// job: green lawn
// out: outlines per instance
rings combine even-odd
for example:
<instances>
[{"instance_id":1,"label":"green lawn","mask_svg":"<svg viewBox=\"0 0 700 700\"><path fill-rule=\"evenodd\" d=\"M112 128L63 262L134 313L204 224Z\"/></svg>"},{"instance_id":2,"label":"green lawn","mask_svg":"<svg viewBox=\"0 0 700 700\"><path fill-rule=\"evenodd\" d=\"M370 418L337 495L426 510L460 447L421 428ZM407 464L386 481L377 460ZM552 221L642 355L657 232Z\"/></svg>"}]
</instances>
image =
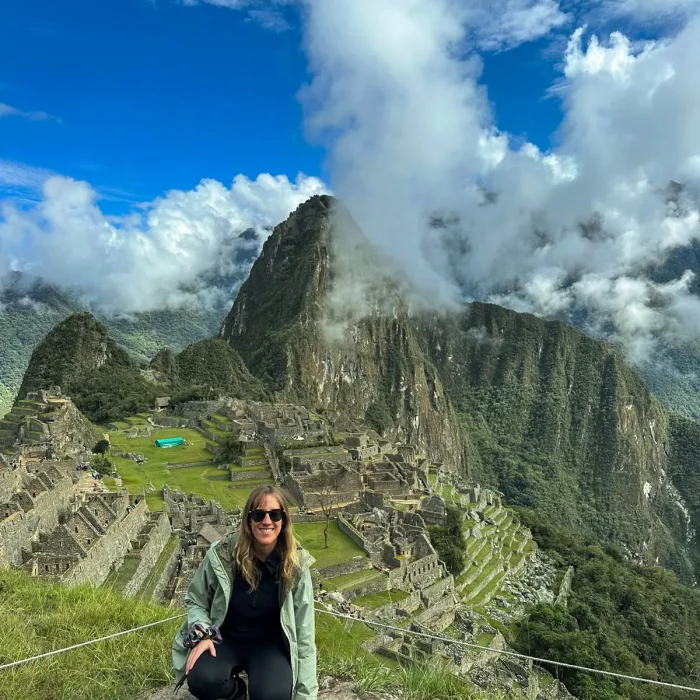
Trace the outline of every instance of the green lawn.
<instances>
[{"instance_id":1,"label":"green lawn","mask_svg":"<svg viewBox=\"0 0 700 700\"><path fill-rule=\"evenodd\" d=\"M336 522L332 521L329 526L329 547L325 549L323 531L326 523L305 523L295 524L294 529L296 535L303 547L309 551L317 560L315 566L321 568L338 564L348 562L355 556L361 555L366 557L365 553L346 535L341 531Z\"/></svg>"},{"instance_id":2,"label":"green lawn","mask_svg":"<svg viewBox=\"0 0 700 700\"><path fill-rule=\"evenodd\" d=\"M368 569L327 579L323 582L328 590L348 590L380 578L388 578L385 573L374 569Z\"/></svg>"},{"instance_id":3,"label":"green lawn","mask_svg":"<svg viewBox=\"0 0 700 700\"><path fill-rule=\"evenodd\" d=\"M378 608L391 603L397 603L407 598L409 594L407 592L399 590L388 590L381 593L375 594L368 594L354 600L354 604L363 607Z\"/></svg>"},{"instance_id":4,"label":"green lawn","mask_svg":"<svg viewBox=\"0 0 700 700\"><path fill-rule=\"evenodd\" d=\"M241 489L230 489L230 481L207 480L206 476L221 476L223 472L214 465L176 469L167 469L164 463L197 462L211 459L212 455L205 448L206 440L204 436L194 430L186 429L164 429L153 431L150 438L126 439L123 434L111 432L110 437L113 448L143 454L148 459L143 465L122 457L113 457L115 464L123 485L131 493L140 493L151 483L157 491L147 494L147 502L151 510L163 510L164 503L160 492L164 484L187 495L191 493L203 498L217 500L225 509L244 505L250 490L259 483L268 483L268 480L257 482L246 482ZM193 444L172 448L157 448L154 443L155 439L182 437Z\"/></svg>"},{"instance_id":5,"label":"green lawn","mask_svg":"<svg viewBox=\"0 0 700 700\"><path fill-rule=\"evenodd\" d=\"M172 463L198 462L212 459L212 455L206 448L206 438L197 431L185 428L166 428L153 431L151 437L128 439L122 433L113 431L109 433L112 447L123 451L143 454L151 466L156 465L161 466L167 462ZM169 448L160 448L155 446L155 439L163 439L180 437L192 444Z\"/></svg>"},{"instance_id":6,"label":"green lawn","mask_svg":"<svg viewBox=\"0 0 700 700\"><path fill-rule=\"evenodd\" d=\"M207 500L214 499L227 509L243 505L253 487L261 483L271 483L271 480L262 480L258 482L246 482L246 487L235 489L230 488L231 481L207 480L206 476L217 476L222 473L215 466L191 467L170 470L147 463L139 465L130 460L116 458L117 469L122 479L123 486L131 493L140 493L150 481L157 490L146 495L150 510L164 510L164 504L161 493L162 486L166 484L171 488L176 489L187 495L191 493Z\"/></svg>"}]
</instances>

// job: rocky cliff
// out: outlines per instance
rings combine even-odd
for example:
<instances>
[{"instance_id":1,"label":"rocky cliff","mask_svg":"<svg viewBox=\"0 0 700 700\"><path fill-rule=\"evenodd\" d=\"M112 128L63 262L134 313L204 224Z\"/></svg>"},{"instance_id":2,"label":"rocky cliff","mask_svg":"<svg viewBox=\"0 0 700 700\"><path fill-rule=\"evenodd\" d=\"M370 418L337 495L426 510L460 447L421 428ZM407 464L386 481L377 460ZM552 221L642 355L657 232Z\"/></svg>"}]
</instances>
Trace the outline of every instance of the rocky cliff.
<instances>
[{"instance_id":1,"label":"rocky cliff","mask_svg":"<svg viewBox=\"0 0 700 700\"><path fill-rule=\"evenodd\" d=\"M240 353L252 373L280 396L316 408L342 409L392 436L420 442L436 460L440 456L473 480L500 488L511 502L535 508L557 523L573 526L624 546L635 561L669 563L690 579L696 544L682 499L668 473L669 455L674 451L666 414L635 373L607 344L590 338L562 322L548 322L488 304L455 305L439 313L423 309L403 287L400 277L387 273L382 260L332 198L318 195L301 206L271 234L221 329L221 336Z\"/></svg>"}]
</instances>

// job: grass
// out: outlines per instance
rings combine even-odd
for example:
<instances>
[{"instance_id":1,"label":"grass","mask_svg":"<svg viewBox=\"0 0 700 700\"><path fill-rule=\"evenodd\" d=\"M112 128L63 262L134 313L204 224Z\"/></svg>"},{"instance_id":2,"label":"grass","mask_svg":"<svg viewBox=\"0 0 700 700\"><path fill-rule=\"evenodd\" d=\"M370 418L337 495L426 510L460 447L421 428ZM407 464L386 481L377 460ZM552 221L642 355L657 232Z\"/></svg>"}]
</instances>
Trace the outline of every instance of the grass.
<instances>
[{"instance_id":1,"label":"grass","mask_svg":"<svg viewBox=\"0 0 700 700\"><path fill-rule=\"evenodd\" d=\"M117 592L121 592L134 575L141 561L141 556L132 555L126 556L121 566L116 570L111 573L105 581L103 585Z\"/></svg>"},{"instance_id":2,"label":"grass","mask_svg":"<svg viewBox=\"0 0 700 700\"><path fill-rule=\"evenodd\" d=\"M336 521L331 521L329 525L329 547L325 549L323 531L325 527L325 522L313 523L300 523L294 525L294 531L302 546L309 551L316 560L315 566L321 568L351 561L356 555L367 557L361 548L352 540L340 530Z\"/></svg>"},{"instance_id":3,"label":"grass","mask_svg":"<svg viewBox=\"0 0 700 700\"><path fill-rule=\"evenodd\" d=\"M214 435L225 438L231 435L231 431L222 430L210 421L203 421L204 429L208 431Z\"/></svg>"},{"instance_id":4,"label":"grass","mask_svg":"<svg viewBox=\"0 0 700 700\"><path fill-rule=\"evenodd\" d=\"M212 417L213 420L222 424L231 424L232 420L229 418L220 414L214 414Z\"/></svg>"},{"instance_id":5,"label":"grass","mask_svg":"<svg viewBox=\"0 0 700 700\"><path fill-rule=\"evenodd\" d=\"M325 587L329 590L348 590L380 578L387 578L386 574L375 569L366 569L360 571L342 575L324 580Z\"/></svg>"},{"instance_id":6,"label":"grass","mask_svg":"<svg viewBox=\"0 0 700 700\"><path fill-rule=\"evenodd\" d=\"M37 581L22 572L0 569L0 606L4 635L0 651L0 665L171 617L179 611L138 599L126 599L109 589L86 586L71 587ZM181 623L180 619L4 671L0 685L0 700L15 700L19 698L38 698L46 700L132 700L143 693L172 683L170 646L175 633ZM386 659L381 660L365 650L361 644L375 634L362 622L354 621L347 626L329 615L317 614L316 633L320 673L352 680L362 693L402 688L405 700L485 700L494 696L475 694L466 684L438 667L412 667L404 669Z\"/></svg>"},{"instance_id":7,"label":"grass","mask_svg":"<svg viewBox=\"0 0 700 700\"><path fill-rule=\"evenodd\" d=\"M109 431L110 440L112 447L118 450L143 454L152 464L163 465L167 462L178 463L203 461L211 458L211 453L206 450L206 438L200 432L187 428L165 428L152 431L151 437L128 438L120 431ZM181 437L191 444L168 448L160 448L154 444L156 439L163 439Z\"/></svg>"},{"instance_id":8,"label":"grass","mask_svg":"<svg viewBox=\"0 0 700 700\"><path fill-rule=\"evenodd\" d=\"M399 590L388 590L381 593L373 594L368 594L359 598L357 598L352 602L361 607L378 608L391 603L397 603L407 598L409 594L407 592Z\"/></svg>"},{"instance_id":9,"label":"grass","mask_svg":"<svg viewBox=\"0 0 700 700\"><path fill-rule=\"evenodd\" d=\"M0 665L170 617L174 614L172 609L135 599L126 599L109 589L85 586L72 587L36 581L22 572L0 569L0 616L3 621L3 642L0 646ZM176 620L128 635L71 651L57 656L3 671L0 686L0 700L14 700L18 698L38 698L48 700L130 700L144 691L157 688L171 682L171 642L180 621Z\"/></svg>"},{"instance_id":10,"label":"grass","mask_svg":"<svg viewBox=\"0 0 700 700\"><path fill-rule=\"evenodd\" d=\"M487 647L491 643L495 636L493 633L482 632L477 635L475 639L475 643L480 646Z\"/></svg>"},{"instance_id":11,"label":"grass","mask_svg":"<svg viewBox=\"0 0 700 700\"><path fill-rule=\"evenodd\" d=\"M127 439L122 434L111 432L110 437L113 448L143 454L148 460L141 464L122 457L113 457L117 471L122 479L123 486L132 494L140 493L151 484L157 490L146 495L150 510L163 510L165 506L161 493L163 484L187 494L192 493L206 500L214 499L227 509L244 505L248 495L254 486L260 483L270 483L268 479L247 483L240 489L229 489L230 482L212 481L204 477L221 475L222 471L213 465L175 469L166 469L165 463L194 462L210 460L213 455L205 449L206 438L198 432L188 429L164 429L154 430L150 438ZM165 449L156 447L154 441L158 439L181 436L193 445Z\"/></svg>"}]
</instances>

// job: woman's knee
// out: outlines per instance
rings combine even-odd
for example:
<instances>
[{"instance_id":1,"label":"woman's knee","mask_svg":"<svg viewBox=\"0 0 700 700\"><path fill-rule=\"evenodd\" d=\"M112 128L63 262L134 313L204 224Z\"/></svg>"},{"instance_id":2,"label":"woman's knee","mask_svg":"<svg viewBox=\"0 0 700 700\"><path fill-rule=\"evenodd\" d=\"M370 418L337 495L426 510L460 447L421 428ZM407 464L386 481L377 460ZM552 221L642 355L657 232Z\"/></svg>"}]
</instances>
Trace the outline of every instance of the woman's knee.
<instances>
[{"instance_id":1,"label":"woman's knee","mask_svg":"<svg viewBox=\"0 0 700 700\"><path fill-rule=\"evenodd\" d=\"M248 694L249 700L290 700L292 693L292 676L291 667L287 664L271 664L268 673L248 673Z\"/></svg>"},{"instance_id":2,"label":"woman's knee","mask_svg":"<svg viewBox=\"0 0 700 700\"><path fill-rule=\"evenodd\" d=\"M248 696L249 700L290 700L292 693L291 682L289 685L271 684L261 684L255 685L249 684L248 689Z\"/></svg>"},{"instance_id":3,"label":"woman's knee","mask_svg":"<svg viewBox=\"0 0 700 700\"><path fill-rule=\"evenodd\" d=\"M216 662L215 658L204 654L194 665L187 678L188 690L199 700L219 700L223 697L222 693L230 682L231 676L231 669L225 664Z\"/></svg>"}]
</instances>

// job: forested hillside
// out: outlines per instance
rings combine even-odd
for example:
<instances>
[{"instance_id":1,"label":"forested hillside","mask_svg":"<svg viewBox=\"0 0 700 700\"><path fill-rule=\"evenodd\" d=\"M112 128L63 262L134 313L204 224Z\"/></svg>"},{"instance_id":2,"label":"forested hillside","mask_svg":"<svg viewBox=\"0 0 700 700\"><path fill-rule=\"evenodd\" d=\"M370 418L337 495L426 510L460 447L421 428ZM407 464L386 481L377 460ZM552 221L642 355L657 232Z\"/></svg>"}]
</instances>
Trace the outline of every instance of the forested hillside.
<instances>
[{"instance_id":1,"label":"forested hillside","mask_svg":"<svg viewBox=\"0 0 700 700\"><path fill-rule=\"evenodd\" d=\"M63 290L42 280L27 281L21 274L4 279L0 294L0 416L9 410L35 348L54 326L71 314L84 309L80 301ZM224 312L202 308L197 310L185 309L167 309L119 317L115 316L96 315L119 345L127 349L135 360L146 363L162 348L168 347L177 352L193 342L217 335Z\"/></svg>"},{"instance_id":2,"label":"forested hillside","mask_svg":"<svg viewBox=\"0 0 700 700\"><path fill-rule=\"evenodd\" d=\"M675 568L690 582L697 559L697 543L683 514L684 506L669 471L674 435L669 432L667 414L639 377L612 347L561 322L549 322L490 304L457 305L441 313L414 311L394 298L396 287L389 289L390 303L371 305L357 293L357 280L372 277L371 258L358 242L351 256L362 266L344 279L338 272L350 263L334 264L333 198L319 195L301 206L267 241L223 326L223 337L239 352L253 374L289 399L316 407L346 410L382 432L419 443L434 455L440 453L471 481L495 486L516 504L532 507L558 525L578 529L623 546L632 558L642 562L658 561ZM349 297L349 290L355 292L357 309L372 308L346 324L344 333L329 334L329 317L333 316L337 299Z\"/></svg>"}]
</instances>

